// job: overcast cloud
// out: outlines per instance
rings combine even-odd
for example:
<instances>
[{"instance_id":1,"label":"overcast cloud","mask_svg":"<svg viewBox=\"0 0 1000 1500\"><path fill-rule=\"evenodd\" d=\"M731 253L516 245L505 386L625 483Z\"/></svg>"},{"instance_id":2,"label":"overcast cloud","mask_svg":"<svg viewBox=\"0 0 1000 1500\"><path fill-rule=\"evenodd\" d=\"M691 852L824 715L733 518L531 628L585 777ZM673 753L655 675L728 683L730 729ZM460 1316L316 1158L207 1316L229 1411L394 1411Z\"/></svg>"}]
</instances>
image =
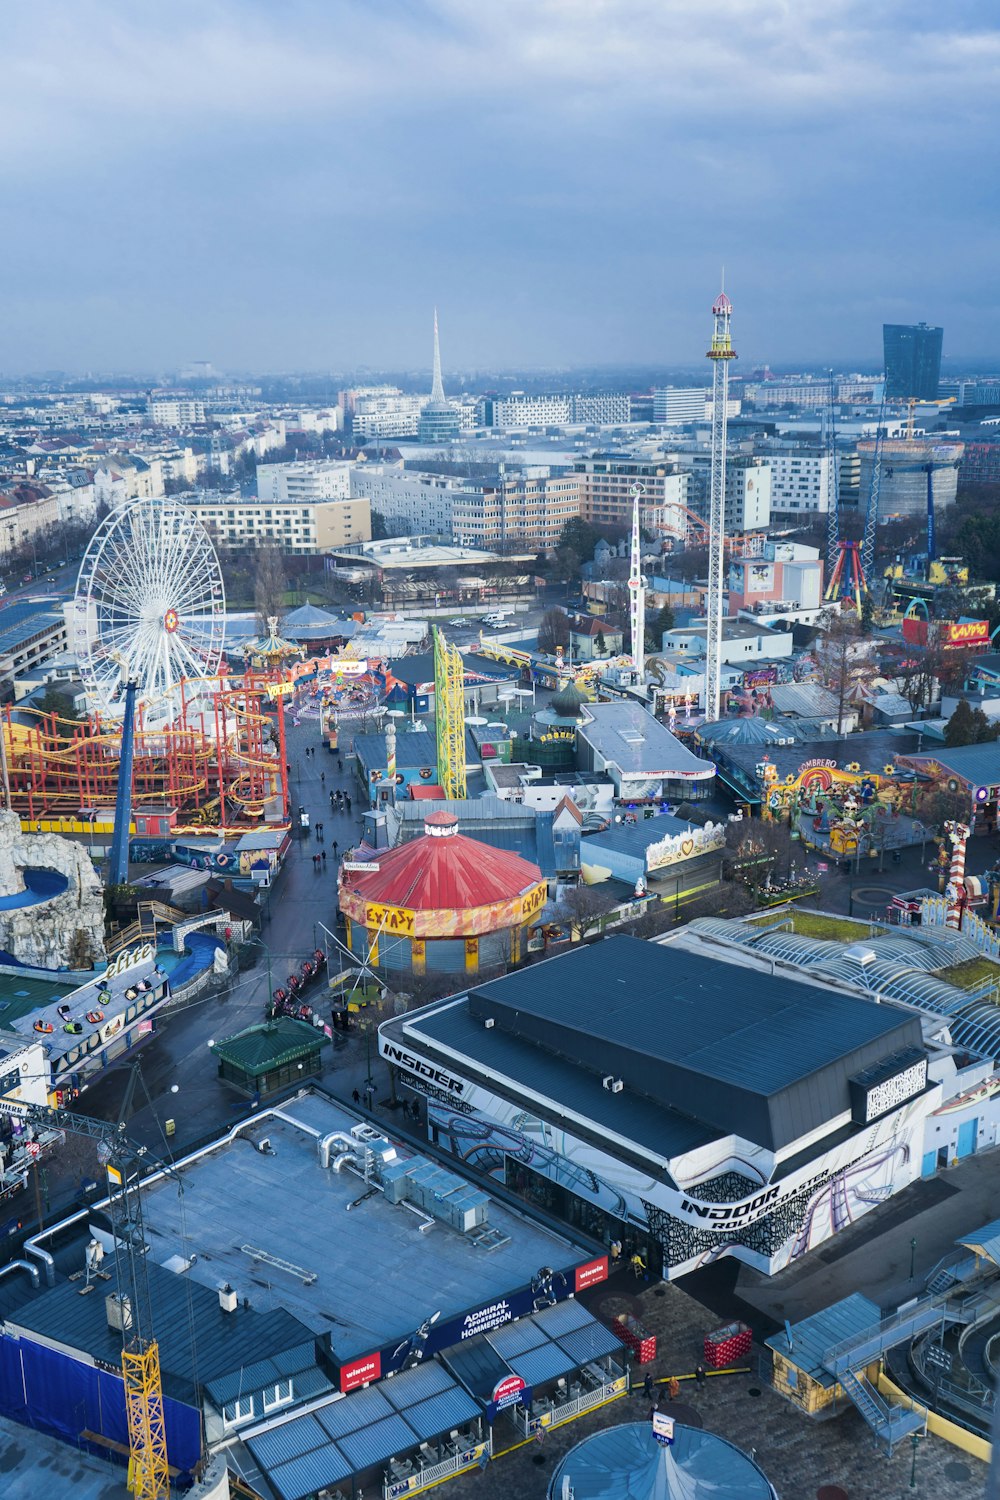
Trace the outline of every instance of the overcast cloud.
<instances>
[{"instance_id":1,"label":"overcast cloud","mask_svg":"<svg viewBox=\"0 0 1000 1500\"><path fill-rule=\"evenodd\" d=\"M162 369L206 358L222 369L289 370L415 365L427 359L432 304L440 306L446 368L696 361L706 348L709 309L724 262L739 352L753 362L877 359L882 320L943 322L946 355L999 361L996 303L1000 25L995 4L909 0L303 0L183 0L126 8L109 0L41 0L6 8L0 95L0 191L7 215L0 251L0 371Z\"/></svg>"}]
</instances>

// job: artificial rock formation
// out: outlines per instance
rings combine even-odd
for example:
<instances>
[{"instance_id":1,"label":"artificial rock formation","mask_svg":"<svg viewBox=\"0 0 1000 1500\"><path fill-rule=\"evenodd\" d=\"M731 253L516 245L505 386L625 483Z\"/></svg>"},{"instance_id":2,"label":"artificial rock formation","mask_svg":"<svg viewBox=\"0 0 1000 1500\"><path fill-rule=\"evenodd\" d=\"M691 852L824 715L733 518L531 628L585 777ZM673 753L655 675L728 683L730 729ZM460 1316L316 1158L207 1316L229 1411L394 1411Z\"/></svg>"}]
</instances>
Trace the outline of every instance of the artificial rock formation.
<instances>
[{"instance_id":1,"label":"artificial rock formation","mask_svg":"<svg viewBox=\"0 0 1000 1500\"><path fill-rule=\"evenodd\" d=\"M29 905L0 909L0 947L26 965L52 970L78 966L80 950L84 945L79 933L86 934L92 963L104 956L104 907L101 883L85 848L57 835L23 832L18 814L4 811L0 815L0 897L20 894L25 888L23 869L38 869L56 872L68 881L67 890L50 898Z\"/></svg>"}]
</instances>

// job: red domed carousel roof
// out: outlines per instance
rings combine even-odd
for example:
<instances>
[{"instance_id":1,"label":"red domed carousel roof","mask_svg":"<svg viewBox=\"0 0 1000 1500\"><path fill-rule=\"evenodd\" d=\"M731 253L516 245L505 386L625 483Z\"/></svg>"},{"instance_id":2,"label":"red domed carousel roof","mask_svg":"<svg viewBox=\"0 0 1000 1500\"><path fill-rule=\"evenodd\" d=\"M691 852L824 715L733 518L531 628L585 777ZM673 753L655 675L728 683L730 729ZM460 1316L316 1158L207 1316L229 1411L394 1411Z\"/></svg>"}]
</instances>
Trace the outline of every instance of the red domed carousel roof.
<instances>
[{"instance_id":1,"label":"red domed carousel roof","mask_svg":"<svg viewBox=\"0 0 1000 1500\"><path fill-rule=\"evenodd\" d=\"M460 834L456 817L448 812L433 812L425 819L425 835L388 851L377 851L378 871L345 873L342 887L369 902L412 910L471 909L510 899L539 884L543 876L537 866L515 854L495 848Z\"/></svg>"}]
</instances>

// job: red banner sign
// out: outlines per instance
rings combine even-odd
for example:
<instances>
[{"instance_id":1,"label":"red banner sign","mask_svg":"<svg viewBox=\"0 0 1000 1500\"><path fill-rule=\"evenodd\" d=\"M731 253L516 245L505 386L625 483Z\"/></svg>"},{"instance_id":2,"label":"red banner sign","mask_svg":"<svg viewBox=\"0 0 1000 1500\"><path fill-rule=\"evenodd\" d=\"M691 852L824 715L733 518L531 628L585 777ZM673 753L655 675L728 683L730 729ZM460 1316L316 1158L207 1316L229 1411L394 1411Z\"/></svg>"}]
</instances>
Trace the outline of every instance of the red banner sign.
<instances>
[{"instance_id":1,"label":"red banner sign","mask_svg":"<svg viewBox=\"0 0 1000 1500\"><path fill-rule=\"evenodd\" d=\"M577 1293L589 1287L604 1281L608 1279L608 1257L604 1256L579 1266L575 1270L575 1285L574 1289Z\"/></svg>"},{"instance_id":2,"label":"red banner sign","mask_svg":"<svg viewBox=\"0 0 1000 1500\"><path fill-rule=\"evenodd\" d=\"M953 622L941 622L938 628L938 639L944 649L979 647L989 644L990 634L989 623L986 619L977 621Z\"/></svg>"},{"instance_id":3,"label":"red banner sign","mask_svg":"<svg viewBox=\"0 0 1000 1500\"><path fill-rule=\"evenodd\" d=\"M520 1398L526 1387L526 1383L522 1377L515 1374L503 1378L495 1385L492 1395L492 1400L499 1410L514 1403Z\"/></svg>"},{"instance_id":4,"label":"red banner sign","mask_svg":"<svg viewBox=\"0 0 1000 1500\"><path fill-rule=\"evenodd\" d=\"M342 1392L348 1392L381 1377L381 1356L379 1350L341 1367L340 1372L340 1388Z\"/></svg>"}]
</instances>

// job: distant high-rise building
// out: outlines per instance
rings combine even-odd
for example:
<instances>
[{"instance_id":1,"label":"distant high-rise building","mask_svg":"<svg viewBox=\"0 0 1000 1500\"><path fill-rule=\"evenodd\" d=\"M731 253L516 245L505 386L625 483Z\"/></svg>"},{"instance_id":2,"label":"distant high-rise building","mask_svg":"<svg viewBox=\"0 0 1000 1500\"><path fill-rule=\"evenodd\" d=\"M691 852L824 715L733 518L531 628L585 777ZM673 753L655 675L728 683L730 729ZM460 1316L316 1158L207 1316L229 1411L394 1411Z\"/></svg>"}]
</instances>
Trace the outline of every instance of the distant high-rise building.
<instances>
[{"instance_id":1,"label":"distant high-rise building","mask_svg":"<svg viewBox=\"0 0 1000 1500\"><path fill-rule=\"evenodd\" d=\"M890 398L936 400L938 396L943 336L943 329L922 323L917 325L903 325L887 324L883 326L884 355L886 378L885 395Z\"/></svg>"},{"instance_id":2,"label":"distant high-rise building","mask_svg":"<svg viewBox=\"0 0 1000 1500\"><path fill-rule=\"evenodd\" d=\"M421 411L418 427L418 438L421 443L432 444L451 441L458 438L460 431L460 418L457 409L446 401L442 381L437 309L434 310L434 339L432 389L430 400Z\"/></svg>"}]
</instances>

